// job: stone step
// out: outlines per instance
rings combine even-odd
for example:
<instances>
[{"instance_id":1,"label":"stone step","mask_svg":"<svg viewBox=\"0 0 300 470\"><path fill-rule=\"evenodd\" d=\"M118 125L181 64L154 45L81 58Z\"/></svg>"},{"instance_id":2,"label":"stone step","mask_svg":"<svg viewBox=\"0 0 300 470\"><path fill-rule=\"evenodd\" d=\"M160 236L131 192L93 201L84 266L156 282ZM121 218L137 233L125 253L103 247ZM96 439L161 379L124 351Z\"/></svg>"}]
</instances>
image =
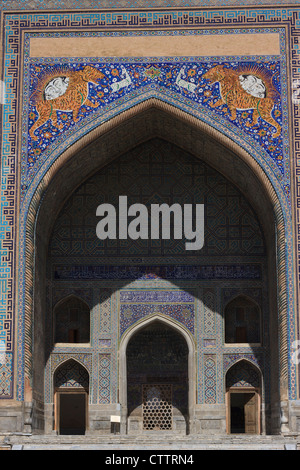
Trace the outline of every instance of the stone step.
<instances>
[{"instance_id":1,"label":"stone step","mask_svg":"<svg viewBox=\"0 0 300 470\"><path fill-rule=\"evenodd\" d=\"M222 435L206 436L202 435L176 436L168 434L152 435L146 434L142 434L138 436L121 436L117 435L107 436L87 436L36 435L15 435L6 436L3 440L3 446L7 446L14 450L107 450L111 451L126 450L142 450L146 451L163 450L169 451L196 450L295 450L300 447L300 437L282 436L230 435Z\"/></svg>"},{"instance_id":2,"label":"stone step","mask_svg":"<svg viewBox=\"0 0 300 470\"><path fill-rule=\"evenodd\" d=\"M244 450L248 451L253 450L268 451L272 450L277 451L287 450L284 445L255 445L213 444L205 444L201 445L177 446L169 447L171 446L154 446L152 447L144 445L129 446L127 445L113 447L114 452L121 451L138 451L169 452L214 450ZM11 450L27 450L31 451L38 450L36 451L49 450L80 450L91 451L93 450L102 451L113 450L106 446L94 445L48 445L35 445L13 446ZM295 449L287 449L290 450L297 450Z\"/></svg>"}]
</instances>

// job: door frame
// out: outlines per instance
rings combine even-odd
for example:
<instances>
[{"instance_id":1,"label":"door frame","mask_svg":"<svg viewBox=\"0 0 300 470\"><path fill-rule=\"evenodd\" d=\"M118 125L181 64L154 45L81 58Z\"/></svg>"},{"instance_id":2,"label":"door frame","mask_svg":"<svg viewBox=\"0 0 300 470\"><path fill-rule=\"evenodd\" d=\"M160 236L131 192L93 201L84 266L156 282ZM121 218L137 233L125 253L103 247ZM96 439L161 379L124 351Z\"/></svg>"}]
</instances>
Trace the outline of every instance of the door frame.
<instances>
[{"instance_id":1,"label":"door frame","mask_svg":"<svg viewBox=\"0 0 300 470\"><path fill-rule=\"evenodd\" d=\"M251 394L255 393L257 400L256 418L257 428L257 435L261 435L261 397L260 388L250 387L231 387L226 390L225 402L226 404L226 430L227 434L232 434L231 431L231 394L240 393Z\"/></svg>"},{"instance_id":2,"label":"door frame","mask_svg":"<svg viewBox=\"0 0 300 470\"><path fill-rule=\"evenodd\" d=\"M89 403L88 399L89 395L87 391L83 388L72 389L67 387L66 388L60 387L55 390L54 395L54 429L57 433L59 436L60 432L60 395L65 394L84 394L85 396L85 431L89 430L88 407L88 403Z\"/></svg>"}]
</instances>

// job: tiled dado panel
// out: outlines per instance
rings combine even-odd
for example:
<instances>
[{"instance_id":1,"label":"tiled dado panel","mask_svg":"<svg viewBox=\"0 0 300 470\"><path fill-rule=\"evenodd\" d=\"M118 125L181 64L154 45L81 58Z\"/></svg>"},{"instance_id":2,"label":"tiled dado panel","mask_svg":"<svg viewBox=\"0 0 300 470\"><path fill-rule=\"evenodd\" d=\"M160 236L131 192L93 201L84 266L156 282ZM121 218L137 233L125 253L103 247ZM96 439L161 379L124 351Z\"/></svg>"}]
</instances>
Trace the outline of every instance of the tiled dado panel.
<instances>
[{"instance_id":1,"label":"tiled dado panel","mask_svg":"<svg viewBox=\"0 0 300 470\"><path fill-rule=\"evenodd\" d=\"M6 85L6 101L2 109L0 247L1 265L0 315L1 319L1 367L4 371L0 397L24 399L24 344L19 340L14 351L14 327L22 339L24 334L25 224L31 198L41 177L65 147L99 124L103 118L110 119L113 115L139 102L142 88L144 98L156 96L202 119L240 144L259 162L271 181L280 201L286 222L286 249L289 309L288 325L291 343L297 333L293 306L293 231L291 225L291 206L296 197L293 209L296 220L299 203L299 134L298 104L293 102L290 130L288 126L288 110L290 105L288 87L292 84L287 79L290 65L294 81L300 78L299 45L299 8L268 8L184 9L112 11L58 12L27 12L17 13L5 11L2 16L3 26L2 79ZM155 58L137 58L104 61L88 57L67 59L31 59L29 55L30 36L48 37L119 35L150 35L232 34L233 30L237 34L280 33L280 54L275 56L207 57L177 57L158 62ZM30 98L45 69L55 71L60 66L77 74L88 64L104 75L90 91L91 102L97 106L82 107L78 127L69 113L63 111L58 118L58 127L40 128L29 137L27 132L37 118L35 104ZM260 119L255 127L250 125L250 111L230 115L226 106L217 106L213 111L209 105L218 101L218 86L204 81L204 74L219 66L232 76L241 66L253 71L254 62L259 64L259 71L264 73L262 80L269 84L267 76L274 78L274 118L277 130L265 119ZM289 380L290 398L297 398L296 370L291 366ZM128 80L129 75L131 87L120 87L120 79ZM120 94L111 93L109 98L105 89L113 91L118 85ZM194 93L193 80L197 80L198 93ZM294 168L290 168L290 155L294 155ZM300 237L300 223L295 230L295 236ZM22 125L19 118L22 95ZM22 126L24 131L22 141L18 130ZM21 206L17 205L19 190L21 194ZM19 308L18 317L15 308L17 296ZM19 277L16 285L16 272L17 260ZM19 244L15 242L19 230ZM21 1L20 9L27 4ZM291 183L291 174L296 176ZM40 139L38 147L35 138ZM12 373L17 369L17 377Z\"/></svg>"}]
</instances>

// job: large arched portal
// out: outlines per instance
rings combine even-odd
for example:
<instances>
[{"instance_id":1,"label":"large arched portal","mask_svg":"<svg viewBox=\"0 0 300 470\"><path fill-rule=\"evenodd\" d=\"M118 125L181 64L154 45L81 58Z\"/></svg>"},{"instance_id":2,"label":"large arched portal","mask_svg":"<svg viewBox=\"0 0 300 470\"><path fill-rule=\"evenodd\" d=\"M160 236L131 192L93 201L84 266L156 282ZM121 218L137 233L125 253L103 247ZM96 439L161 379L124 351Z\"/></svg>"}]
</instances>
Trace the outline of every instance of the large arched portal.
<instances>
[{"instance_id":1,"label":"large arched portal","mask_svg":"<svg viewBox=\"0 0 300 470\"><path fill-rule=\"evenodd\" d=\"M35 271L33 351L31 335L27 335L25 356L27 373L32 378L32 391L36 404L35 425L51 431L51 424L47 417L54 410L51 384L44 389L44 383L51 379L57 356L76 359L78 355L91 375L89 432L110 432L110 415L127 412L122 385L124 378L122 363L125 351L121 346L127 331L138 322L158 313L181 324L198 346L194 351L193 386L189 391L188 406L192 432L209 433L226 431L226 409L223 383L228 364L238 354L258 364L264 374L272 363L273 376L267 375L262 430L266 432L278 432L279 397L286 397L286 363L279 361L279 348L285 348L284 302L279 302L280 332L278 328L277 280L281 288L281 295L285 295L285 278L281 275L284 258L278 259L276 242L284 235L280 209L270 183L263 184L265 176L255 170L256 164L243 158L215 140L205 130L160 109L149 106L146 110L120 123L71 157L58 159L36 194L31 213L33 220L40 193L43 197L35 227L36 248L34 255ZM96 236L96 207L104 202L117 206L119 195L129 196L128 203L157 204L205 204L205 243L202 251L186 252L184 240L99 240ZM74 295L84 300L91 312L91 343L58 345L53 342L53 307L64 298ZM226 305L237 296L246 296L259 306L261 314L261 340L259 344L225 344L225 325L224 314ZM44 403L45 415L36 413ZM32 275L28 256L27 275ZM26 322L32 323L27 309ZM32 226L28 220L28 234Z\"/></svg>"}]
</instances>

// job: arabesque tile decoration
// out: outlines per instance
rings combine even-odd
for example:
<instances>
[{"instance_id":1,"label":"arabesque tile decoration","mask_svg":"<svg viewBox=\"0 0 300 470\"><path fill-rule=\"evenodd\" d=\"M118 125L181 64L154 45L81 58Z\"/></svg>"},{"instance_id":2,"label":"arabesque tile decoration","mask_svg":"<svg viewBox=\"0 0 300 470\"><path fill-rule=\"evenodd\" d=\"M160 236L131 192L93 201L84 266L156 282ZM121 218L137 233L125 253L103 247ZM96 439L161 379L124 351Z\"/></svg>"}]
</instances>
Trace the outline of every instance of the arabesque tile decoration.
<instances>
[{"instance_id":1,"label":"arabesque tile decoration","mask_svg":"<svg viewBox=\"0 0 300 470\"><path fill-rule=\"evenodd\" d=\"M30 68L30 106L28 111L29 119L28 125L29 133L27 152L27 162L22 162L23 190L22 194L33 176L44 161L43 154L50 146L54 146L60 136L76 131L76 124L86 119L91 121L111 104L123 98L144 93L150 89L164 91L170 96L175 93L190 100L192 106L206 108L208 112L217 114L225 125L226 121L232 122L235 126L250 136L265 152L273 171L279 170L283 177L284 185L288 194L289 169L284 153L282 134L281 73L279 60L259 63L234 61L228 62L214 61L210 64L200 61L138 63L114 62L110 64L93 62L66 64L61 59L59 64L49 64L33 63ZM250 101L247 96L240 97L238 88L243 77L256 74L266 86L266 90L262 87L261 96L252 96ZM220 88L224 87L223 96L228 93L227 88L231 86L232 80L236 82L235 96L231 96L231 103L220 98ZM56 90L62 89L63 95L53 99L50 88L52 83L56 84ZM46 85L49 92L49 98L43 99ZM247 87L246 77L242 84ZM265 94L270 98L261 99ZM239 109L248 107L252 109Z\"/></svg>"},{"instance_id":2,"label":"arabesque tile decoration","mask_svg":"<svg viewBox=\"0 0 300 470\"><path fill-rule=\"evenodd\" d=\"M293 107L291 119L294 133L294 148L290 149L289 121L288 72L297 80L300 75L300 69L298 44L300 20L298 8L278 8L263 9L196 9L156 11L96 11L51 13L47 12L3 13L4 29L4 45L3 76L7 89L2 121L3 132L2 141L0 251L2 260L1 273L0 316L1 320L0 343L5 359L1 366L4 371L1 387L0 398L24 398L24 345L19 340L17 353L13 353L13 334L16 320L20 338L24 333L24 314L25 224L30 202L39 181L61 152L84 134L121 111L153 96L175 105L215 127L247 150L268 175L281 203L286 225L286 257L288 264L288 280L293 279L293 235L291 227L291 202L293 197L291 182L297 196L298 177L299 134L298 106ZM115 59L75 58L37 59L29 57L29 37L54 37L100 35L210 34L245 33L254 34L258 32L279 32L281 39L281 52L279 56L221 57L129 58ZM297 335L293 305L294 292L289 282L289 328L291 342ZM295 399L297 395L296 370L291 366L289 380L290 398ZM19 99L23 95L22 120L22 139L18 139L16 131L18 125ZM256 90L246 102L239 90L250 91L253 76L257 77ZM229 101L227 92L229 81L234 83L234 92ZM13 390L15 361L17 361L17 389ZM15 272L18 259L20 282L16 286ZM14 311L14 298L19 295L19 312ZM290 168L290 155L295 152L295 168ZM20 239L19 247L16 246L16 232L18 228ZM18 175L18 158L21 154L21 171ZM285 55L287 42L292 56ZM53 105L56 99L60 104L57 111ZM20 190L20 207L16 199ZM83 86L84 79L88 81L88 88ZM69 32L70 27L77 28L76 32ZM291 175L295 173L295 181L291 181Z\"/></svg>"}]
</instances>

